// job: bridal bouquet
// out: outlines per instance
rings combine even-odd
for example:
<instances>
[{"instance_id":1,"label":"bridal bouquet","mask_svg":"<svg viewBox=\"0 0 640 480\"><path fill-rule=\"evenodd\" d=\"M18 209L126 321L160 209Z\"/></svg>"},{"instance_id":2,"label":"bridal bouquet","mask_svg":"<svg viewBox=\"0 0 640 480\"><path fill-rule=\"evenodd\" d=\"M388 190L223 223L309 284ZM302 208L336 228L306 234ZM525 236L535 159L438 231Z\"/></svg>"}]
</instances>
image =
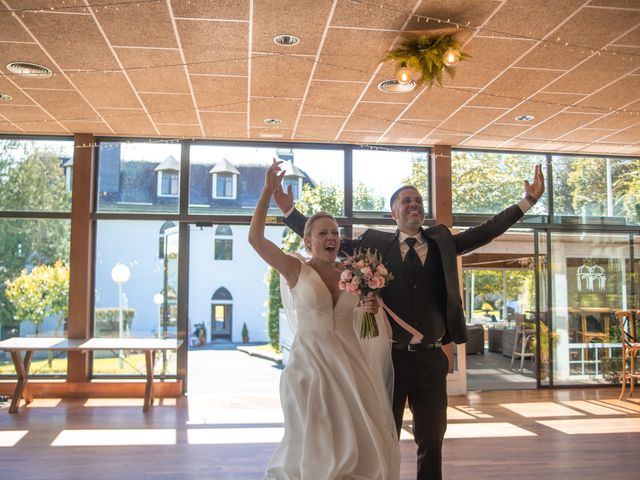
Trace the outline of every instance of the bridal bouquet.
<instances>
[{"instance_id":1,"label":"bridal bouquet","mask_svg":"<svg viewBox=\"0 0 640 480\"><path fill-rule=\"evenodd\" d=\"M345 290L354 295L359 296L361 301L366 300L368 294L372 292L376 294L393 279L393 275L389 272L383 264L382 259L376 250L367 249L365 250L355 250L354 255L346 258L342 263L343 270L341 274L339 285L340 290ZM360 334L360 338L364 338L375 337L379 335L378 326L373 314L365 312L363 318Z\"/></svg>"}]
</instances>

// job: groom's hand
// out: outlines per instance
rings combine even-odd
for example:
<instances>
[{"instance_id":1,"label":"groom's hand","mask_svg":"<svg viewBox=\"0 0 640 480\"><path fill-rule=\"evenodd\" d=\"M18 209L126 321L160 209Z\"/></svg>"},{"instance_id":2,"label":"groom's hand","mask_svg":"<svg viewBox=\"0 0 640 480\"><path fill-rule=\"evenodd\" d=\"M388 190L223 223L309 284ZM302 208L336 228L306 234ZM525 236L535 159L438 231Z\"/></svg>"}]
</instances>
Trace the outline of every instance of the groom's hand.
<instances>
[{"instance_id":1,"label":"groom's hand","mask_svg":"<svg viewBox=\"0 0 640 480\"><path fill-rule=\"evenodd\" d=\"M276 204L282 212L284 215L294 207L292 188L291 184L287 188L287 192L285 193L282 188L281 182L280 184L273 194L273 197Z\"/></svg>"},{"instance_id":2,"label":"groom's hand","mask_svg":"<svg viewBox=\"0 0 640 480\"><path fill-rule=\"evenodd\" d=\"M524 182L525 197L530 204L533 205L537 202L544 192L545 188L544 183L544 177L542 173L541 167L538 163L535 167L533 184L528 182L530 181L526 180Z\"/></svg>"}]
</instances>

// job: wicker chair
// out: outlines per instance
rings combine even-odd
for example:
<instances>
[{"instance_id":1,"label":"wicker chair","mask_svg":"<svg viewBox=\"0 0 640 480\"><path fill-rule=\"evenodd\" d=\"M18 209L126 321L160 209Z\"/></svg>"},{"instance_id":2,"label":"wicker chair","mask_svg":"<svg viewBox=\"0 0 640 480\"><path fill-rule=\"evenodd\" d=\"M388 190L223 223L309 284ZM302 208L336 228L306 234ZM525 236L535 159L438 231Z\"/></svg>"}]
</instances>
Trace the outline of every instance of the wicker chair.
<instances>
[{"instance_id":1,"label":"wicker chair","mask_svg":"<svg viewBox=\"0 0 640 480\"><path fill-rule=\"evenodd\" d=\"M638 354L640 351L640 339L636 324L640 315L640 311L633 312L628 310L615 311L615 316L619 323L622 335L622 384L621 393L619 399L624 400L627 379L629 379L630 385L629 395L633 396L636 379L640 379L640 371L636 371L636 362ZM629 372L627 372L627 360L629 360L630 366Z\"/></svg>"}]
</instances>

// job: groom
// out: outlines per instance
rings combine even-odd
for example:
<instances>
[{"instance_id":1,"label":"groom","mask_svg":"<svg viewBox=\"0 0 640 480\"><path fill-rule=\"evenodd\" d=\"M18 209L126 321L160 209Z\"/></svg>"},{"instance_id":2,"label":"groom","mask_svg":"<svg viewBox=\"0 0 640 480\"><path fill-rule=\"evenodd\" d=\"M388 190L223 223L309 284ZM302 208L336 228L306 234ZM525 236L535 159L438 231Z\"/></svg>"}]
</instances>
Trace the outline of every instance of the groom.
<instances>
[{"instance_id":1,"label":"groom","mask_svg":"<svg viewBox=\"0 0 640 480\"><path fill-rule=\"evenodd\" d=\"M503 233L523 216L537 201L544 191L544 181L540 166L536 164L533 183L524 182L525 198L481 224L454 235L443 224L423 229L424 211L422 195L412 186L403 186L393 193L390 200L391 211L398 228L395 233L385 232L369 229L355 240L341 239L341 251L351 256L356 248L376 249L381 255L386 268L394 274L394 280L382 290L382 299L400 318L424 334L420 344L410 344L412 335L390 319L393 330L392 354L395 374L393 409L397 428L400 433L405 404L407 400L413 416L413 435L418 446L417 457L417 480L438 480L442 478L442 445L447 423L446 412L447 404L446 381L449 365L442 346L452 342L465 343L467 339L465 321L459 286L457 256L468 252L488 243ZM305 217L294 208L292 193L290 186L286 194L281 188L273 195L276 202L285 215L285 224L299 235L303 235Z\"/></svg>"}]
</instances>

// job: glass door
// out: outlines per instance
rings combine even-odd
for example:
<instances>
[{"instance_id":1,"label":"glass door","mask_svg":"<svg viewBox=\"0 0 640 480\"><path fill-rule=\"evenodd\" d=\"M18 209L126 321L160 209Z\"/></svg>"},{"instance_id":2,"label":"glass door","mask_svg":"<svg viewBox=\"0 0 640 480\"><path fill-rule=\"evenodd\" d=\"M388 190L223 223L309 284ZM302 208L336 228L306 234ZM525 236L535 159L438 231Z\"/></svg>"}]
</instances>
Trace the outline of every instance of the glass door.
<instances>
[{"instance_id":1,"label":"glass door","mask_svg":"<svg viewBox=\"0 0 640 480\"><path fill-rule=\"evenodd\" d=\"M617 309L637 309L637 290L633 257L633 236L626 234L591 232L574 233L552 232L547 235L549 257L548 272L549 286L548 291L551 304L548 329L541 323L539 333L542 376L551 375L551 385L617 383L621 356L620 333L614 314Z\"/></svg>"}]
</instances>

